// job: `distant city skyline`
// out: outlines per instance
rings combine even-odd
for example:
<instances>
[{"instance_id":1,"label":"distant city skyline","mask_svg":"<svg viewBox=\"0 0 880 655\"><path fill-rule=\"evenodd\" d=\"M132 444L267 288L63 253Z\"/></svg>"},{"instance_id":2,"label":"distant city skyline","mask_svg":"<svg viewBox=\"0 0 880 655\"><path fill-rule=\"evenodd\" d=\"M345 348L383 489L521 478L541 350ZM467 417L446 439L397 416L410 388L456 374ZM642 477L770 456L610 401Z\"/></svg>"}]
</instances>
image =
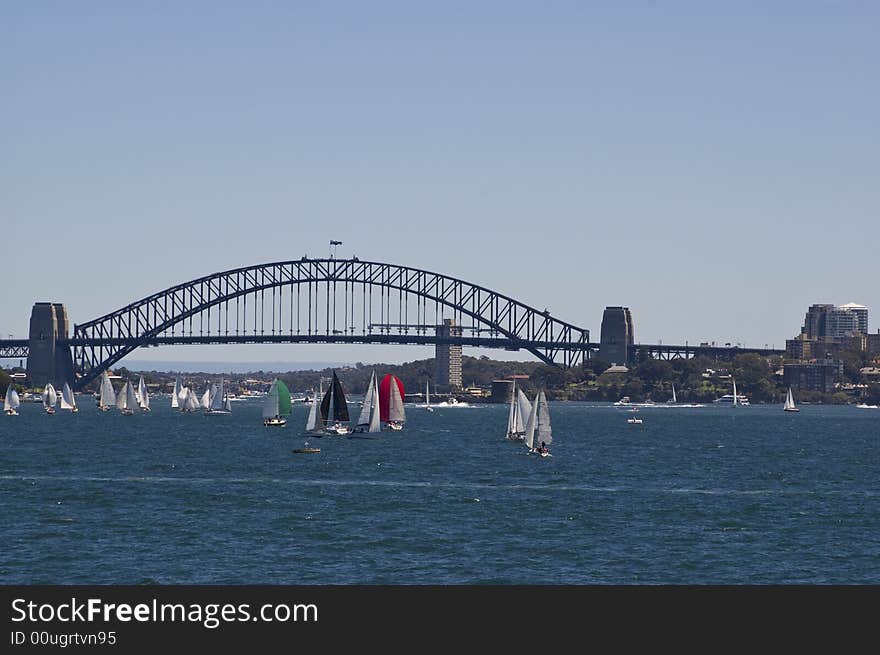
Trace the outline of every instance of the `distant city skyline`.
<instances>
[{"instance_id":1,"label":"distant city skyline","mask_svg":"<svg viewBox=\"0 0 880 655\"><path fill-rule=\"evenodd\" d=\"M73 5L11 2L0 8L0 86L0 216L6 285L0 299L0 335L26 338L31 307L37 301L65 303L72 323L85 322L175 284L234 267L328 254L333 239L337 255L425 268L481 285L588 329L598 342L603 311L611 305L631 308L635 343L731 343L780 349L799 332L808 305L857 303L880 311L876 239L880 88L875 82L880 4L776 2L769 6L634 3L629 5L454 3L426 7L384 2L327 7L268 3L255 7L196 2L164 7L96 3L88 13ZM299 345L169 347L135 351L128 358L141 361L398 362L434 357L433 347ZM464 348L465 355L533 360L529 353Z\"/></svg>"}]
</instances>

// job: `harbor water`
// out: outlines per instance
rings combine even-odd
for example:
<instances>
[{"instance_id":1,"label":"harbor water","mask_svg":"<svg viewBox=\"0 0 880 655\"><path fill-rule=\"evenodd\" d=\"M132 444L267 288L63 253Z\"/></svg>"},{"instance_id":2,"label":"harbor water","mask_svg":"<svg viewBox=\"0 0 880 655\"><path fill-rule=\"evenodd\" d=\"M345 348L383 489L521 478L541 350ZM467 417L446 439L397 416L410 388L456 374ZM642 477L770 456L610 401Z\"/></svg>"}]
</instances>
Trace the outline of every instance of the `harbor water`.
<instances>
[{"instance_id":1,"label":"harbor water","mask_svg":"<svg viewBox=\"0 0 880 655\"><path fill-rule=\"evenodd\" d=\"M628 424L629 410L608 404L551 403L553 433L552 458L530 456L523 445L504 440L508 408L498 405L426 409L408 404L405 430L361 437L306 438L303 433L308 407L297 404L286 428L263 428L260 399L233 403L232 415L183 414L170 408L168 398L153 398L153 412L129 417L97 411L91 397L79 397L81 412L46 415L38 403L23 403L18 417L0 416L0 523L3 527L0 579L5 584L694 584L880 584L880 410L804 405L798 414L783 413L781 406L642 408L643 424ZM294 454L307 440L320 454Z\"/></svg>"}]
</instances>

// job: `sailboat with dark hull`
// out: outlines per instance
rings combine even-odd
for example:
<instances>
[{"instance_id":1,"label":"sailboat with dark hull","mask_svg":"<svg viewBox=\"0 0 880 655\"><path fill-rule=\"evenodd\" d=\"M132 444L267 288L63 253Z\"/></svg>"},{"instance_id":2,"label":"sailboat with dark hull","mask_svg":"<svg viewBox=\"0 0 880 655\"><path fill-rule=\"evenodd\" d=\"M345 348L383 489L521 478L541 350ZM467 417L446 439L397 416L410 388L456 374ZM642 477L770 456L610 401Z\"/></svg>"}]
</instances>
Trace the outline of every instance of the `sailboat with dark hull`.
<instances>
[{"instance_id":1,"label":"sailboat with dark hull","mask_svg":"<svg viewBox=\"0 0 880 655\"><path fill-rule=\"evenodd\" d=\"M347 404L342 386L334 370L331 384L321 401L320 414L325 433L333 435L345 435L353 432L348 424L350 420Z\"/></svg>"}]
</instances>

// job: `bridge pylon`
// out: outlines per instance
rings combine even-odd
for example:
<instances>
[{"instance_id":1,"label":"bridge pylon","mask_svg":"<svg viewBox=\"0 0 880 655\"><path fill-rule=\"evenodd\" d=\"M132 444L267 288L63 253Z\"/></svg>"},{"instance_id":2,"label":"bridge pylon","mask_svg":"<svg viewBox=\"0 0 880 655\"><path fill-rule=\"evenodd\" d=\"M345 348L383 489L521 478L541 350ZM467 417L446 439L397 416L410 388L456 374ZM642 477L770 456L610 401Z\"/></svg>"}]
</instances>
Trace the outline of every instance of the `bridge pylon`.
<instances>
[{"instance_id":1,"label":"bridge pylon","mask_svg":"<svg viewBox=\"0 0 880 655\"><path fill-rule=\"evenodd\" d=\"M38 302L33 305L30 321L27 366L27 375L30 386L41 387L50 382L60 389L65 382L73 385L73 363L70 347L65 343L58 342L68 340L69 328L69 321L65 305L58 303Z\"/></svg>"}]
</instances>

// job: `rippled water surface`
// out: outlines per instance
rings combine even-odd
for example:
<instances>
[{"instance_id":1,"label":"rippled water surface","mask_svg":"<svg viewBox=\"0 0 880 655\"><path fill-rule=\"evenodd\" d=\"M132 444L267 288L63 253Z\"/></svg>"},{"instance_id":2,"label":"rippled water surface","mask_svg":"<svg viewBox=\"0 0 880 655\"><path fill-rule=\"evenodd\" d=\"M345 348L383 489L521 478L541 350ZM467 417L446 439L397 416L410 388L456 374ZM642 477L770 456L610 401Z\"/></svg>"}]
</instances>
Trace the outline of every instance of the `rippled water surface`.
<instances>
[{"instance_id":1,"label":"rippled water surface","mask_svg":"<svg viewBox=\"0 0 880 655\"><path fill-rule=\"evenodd\" d=\"M642 425L627 424L628 411L605 404L552 403L553 458L528 457L523 446L503 440L507 408L495 405L438 409L433 413L408 405L405 432L384 432L372 439L312 438L319 455L293 454L302 444L307 407L297 406L287 428L263 428L260 401L236 402L230 416L183 415L168 407L168 399L154 398L152 413L131 417L97 412L90 398L82 398L80 413L45 416L37 403L23 406L19 417L0 416L0 583L18 583L537 584L880 583L880 410L810 406L793 416L776 407L644 408Z\"/></svg>"}]
</instances>

